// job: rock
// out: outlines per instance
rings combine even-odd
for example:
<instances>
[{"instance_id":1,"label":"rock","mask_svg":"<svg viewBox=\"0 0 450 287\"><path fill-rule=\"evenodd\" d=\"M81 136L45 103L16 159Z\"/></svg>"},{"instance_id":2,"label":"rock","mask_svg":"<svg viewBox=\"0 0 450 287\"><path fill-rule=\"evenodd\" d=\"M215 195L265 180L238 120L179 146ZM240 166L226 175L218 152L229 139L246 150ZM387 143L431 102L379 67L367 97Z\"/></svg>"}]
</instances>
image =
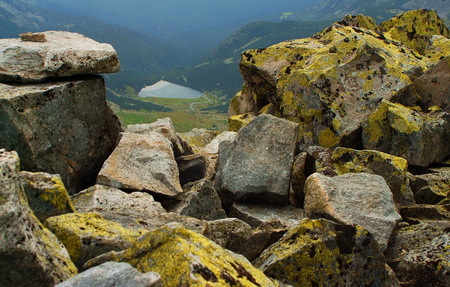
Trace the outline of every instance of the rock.
<instances>
[{"instance_id":1,"label":"rock","mask_svg":"<svg viewBox=\"0 0 450 287\"><path fill-rule=\"evenodd\" d=\"M344 26L348 26L359 27L375 31L379 30L378 26L375 20L371 17L359 14L360 15L346 15L342 20L337 22L339 24Z\"/></svg>"},{"instance_id":2,"label":"rock","mask_svg":"<svg viewBox=\"0 0 450 287\"><path fill-rule=\"evenodd\" d=\"M203 148L200 151L203 156L205 160L206 166L205 179L213 180L215 176L217 168L218 157L219 149L219 145L222 141L229 140L234 140L237 134L236 132L224 131L215 138L207 145Z\"/></svg>"},{"instance_id":3,"label":"rock","mask_svg":"<svg viewBox=\"0 0 450 287\"><path fill-rule=\"evenodd\" d=\"M309 175L313 173L308 170L308 166L307 161L311 162L312 160L307 152L303 152L294 157L294 161L291 180L291 188L292 186L291 194L290 203L297 207L304 207L304 187L306 180Z\"/></svg>"},{"instance_id":4,"label":"rock","mask_svg":"<svg viewBox=\"0 0 450 287\"><path fill-rule=\"evenodd\" d=\"M269 204L236 203L234 203L230 209L230 216L238 218L252 226L252 228L256 228L262 224L277 221L286 229L291 229L298 225L305 217L305 210L291 206L284 206Z\"/></svg>"},{"instance_id":5,"label":"rock","mask_svg":"<svg viewBox=\"0 0 450 287\"><path fill-rule=\"evenodd\" d=\"M382 99L414 104L420 101L418 94L408 90L414 78L421 75L429 67L435 64L437 60L419 57L417 53L393 40L389 40L378 32L360 27L345 26L335 24L307 39L300 39L283 42L264 49L245 50L241 59L240 70L246 85L255 95L256 99L261 98L275 106L275 110L280 111L282 117L299 123L301 151L312 145L318 145L330 148L341 146L356 148L361 147L360 128L365 119L375 111Z\"/></svg>"},{"instance_id":6,"label":"rock","mask_svg":"<svg viewBox=\"0 0 450 287\"><path fill-rule=\"evenodd\" d=\"M78 268L81 268L85 262L99 255L113 250L120 251L128 248L143 232L139 232L134 230L123 228L120 224L107 220L95 213L72 213L49 218L43 224L50 230L67 249L72 260Z\"/></svg>"},{"instance_id":7,"label":"rock","mask_svg":"<svg viewBox=\"0 0 450 287\"><path fill-rule=\"evenodd\" d=\"M401 208L400 213L404 221L416 224L423 221L434 220L450 220L450 205L435 205L417 204L419 205L414 205Z\"/></svg>"},{"instance_id":8,"label":"rock","mask_svg":"<svg viewBox=\"0 0 450 287\"><path fill-rule=\"evenodd\" d=\"M36 33L26 32L28 33L19 34L21 41L38 42L46 42L46 37L44 33Z\"/></svg>"},{"instance_id":9,"label":"rock","mask_svg":"<svg viewBox=\"0 0 450 287\"><path fill-rule=\"evenodd\" d=\"M200 154L192 154L190 155L182 156L175 158L178 165L179 173L180 184L183 185L188 183L197 181L202 179L205 177L206 169L206 163L204 157Z\"/></svg>"},{"instance_id":10,"label":"rock","mask_svg":"<svg viewBox=\"0 0 450 287\"><path fill-rule=\"evenodd\" d=\"M369 232L359 226L340 225L324 219L313 220L305 219L301 224L283 236L281 240L269 247L254 261L254 265L264 271L266 275L293 286L389 286L384 283L388 277L385 265L385 259L380 251L376 242Z\"/></svg>"},{"instance_id":11,"label":"rock","mask_svg":"<svg viewBox=\"0 0 450 287\"><path fill-rule=\"evenodd\" d=\"M111 45L107 44L101 44L80 34L60 31L49 31L41 33L46 41L39 43L35 41L22 41L19 39L0 39L0 81L5 82L35 82L42 81L50 77L64 77L68 76L92 74L114 73L120 71L120 66L117 53ZM37 36L31 36L35 40Z\"/></svg>"},{"instance_id":12,"label":"rock","mask_svg":"<svg viewBox=\"0 0 450 287\"><path fill-rule=\"evenodd\" d=\"M371 115L367 119L363 125L363 145L365 149L374 149L407 159L409 164L425 167L434 162L439 162L450 154L450 145L447 144L450 137L450 114L445 112L424 113L415 111L400 104L393 103L388 101L382 101L378 109Z\"/></svg>"},{"instance_id":13,"label":"rock","mask_svg":"<svg viewBox=\"0 0 450 287\"><path fill-rule=\"evenodd\" d=\"M239 92L231 99L228 112L228 117L231 117L237 115L249 113L253 113L257 112L262 108L257 106L254 98L255 94L244 84L241 91Z\"/></svg>"},{"instance_id":14,"label":"rock","mask_svg":"<svg viewBox=\"0 0 450 287\"><path fill-rule=\"evenodd\" d=\"M346 148L336 148L333 153L332 160L338 174L340 175L348 173L358 173L362 172L374 174L382 176L386 181L393 195L395 206L396 204L397 209L401 206L406 206L414 204L414 196L409 186L409 180L407 175L408 171L408 163L405 159L374 150L360 150L362 151Z\"/></svg>"},{"instance_id":15,"label":"rock","mask_svg":"<svg viewBox=\"0 0 450 287\"><path fill-rule=\"evenodd\" d=\"M380 28L387 37L400 41L403 44L415 50L421 54L426 55L426 49L430 37L434 35L441 35L446 37L450 37L450 33L443 20L439 18L436 12L433 10L420 9L406 12L396 16L380 24Z\"/></svg>"},{"instance_id":16,"label":"rock","mask_svg":"<svg viewBox=\"0 0 450 287\"><path fill-rule=\"evenodd\" d=\"M351 173L331 178L318 173L315 173L308 178L305 187L305 210L308 217L314 217L319 216L328 218L345 225L359 225L363 227L373 234L383 252L386 248L391 234L397 222L401 221L401 216L396 212L393 200L393 196L385 181L381 176L364 173L351 174Z\"/></svg>"},{"instance_id":17,"label":"rock","mask_svg":"<svg viewBox=\"0 0 450 287\"><path fill-rule=\"evenodd\" d=\"M74 204L78 211L83 212L96 212L101 214L104 218L118 223L128 229L133 229L139 231L143 229L148 230L153 230L165 224L172 222L178 222L186 228L201 233L204 231L207 222L190 217L179 215L175 213L167 213L160 203L155 201L153 197L149 194L140 192L135 192L128 194L118 189L100 185L96 185L74 196L73 199Z\"/></svg>"},{"instance_id":18,"label":"rock","mask_svg":"<svg viewBox=\"0 0 450 287\"><path fill-rule=\"evenodd\" d=\"M450 260L450 223L447 219L446 221L427 221L416 225L406 226L394 231L389 247L386 251L386 258L389 264L394 270L403 286L448 286L449 280L450 268L449 264Z\"/></svg>"},{"instance_id":19,"label":"rock","mask_svg":"<svg viewBox=\"0 0 450 287\"><path fill-rule=\"evenodd\" d=\"M127 263L107 262L92 268L81 273L60 284L56 285L56 287L118 287L122 286L145 287L162 287L161 276L155 272L141 273Z\"/></svg>"},{"instance_id":20,"label":"rock","mask_svg":"<svg viewBox=\"0 0 450 287\"><path fill-rule=\"evenodd\" d=\"M224 286L234 285L245 286L277 286L279 285L267 277L259 270L255 268L243 257L226 250L203 236L183 228L176 224L170 224L148 233L122 254L116 257L114 261L127 262L142 272L155 271L161 275L164 286L205 286L209 285Z\"/></svg>"},{"instance_id":21,"label":"rock","mask_svg":"<svg viewBox=\"0 0 450 287\"><path fill-rule=\"evenodd\" d=\"M201 149L207 145L209 143L217 136L216 132L204 129L199 129L195 128L193 129L187 133L182 133L178 134L180 138L181 138L189 144L193 150L194 153L199 153Z\"/></svg>"},{"instance_id":22,"label":"rock","mask_svg":"<svg viewBox=\"0 0 450 287\"><path fill-rule=\"evenodd\" d=\"M334 176L338 175L335 169L332 158L333 150L331 149L319 146L310 146L306 151L310 157L314 160L314 164L313 168L310 167L309 169L327 176Z\"/></svg>"},{"instance_id":23,"label":"rock","mask_svg":"<svg viewBox=\"0 0 450 287\"><path fill-rule=\"evenodd\" d=\"M145 134L149 134L151 132L157 132L166 137L172 144L175 156L179 156L183 155L184 151L183 147L179 140L174 127L170 118L163 118L149 124L142 124L128 125L125 133Z\"/></svg>"},{"instance_id":24,"label":"rock","mask_svg":"<svg viewBox=\"0 0 450 287\"><path fill-rule=\"evenodd\" d=\"M226 218L226 212L222 208L220 199L211 181L207 180L201 180L187 185L179 203L174 206L170 211L183 215L205 220L213 220Z\"/></svg>"},{"instance_id":25,"label":"rock","mask_svg":"<svg viewBox=\"0 0 450 287\"><path fill-rule=\"evenodd\" d=\"M414 176L411 182L411 187L414 193L414 196L417 203L426 204L437 204L443 200L450 195L450 171L442 170L438 170L438 172L422 174Z\"/></svg>"},{"instance_id":26,"label":"rock","mask_svg":"<svg viewBox=\"0 0 450 287\"><path fill-rule=\"evenodd\" d=\"M413 83L416 90L422 98L422 107L425 111L436 106L448 113L450 113L450 97L448 96L450 93L450 56L448 56L443 59L433 67L431 68L420 77L416 79Z\"/></svg>"},{"instance_id":27,"label":"rock","mask_svg":"<svg viewBox=\"0 0 450 287\"><path fill-rule=\"evenodd\" d=\"M287 204L289 197L290 183L295 147L298 131L298 125L289 121L277 118L270 115L260 115L253 122L241 129L234 141L223 141L220 145L218 169L215 179L215 186L221 196L222 201L238 201L252 198L271 203L282 203Z\"/></svg>"},{"instance_id":28,"label":"rock","mask_svg":"<svg viewBox=\"0 0 450 287\"><path fill-rule=\"evenodd\" d=\"M19 178L19 158L17 153L0 150L0 276L0 286L19 286L33 287L52 286L73 276L77 273L77 269L72 262L67 251L51 232L44 228L30 209Z\"/></svg>"},{"instance_id":29,"label":"rock","mask_svg":"<svg viewBox=\"0 0 450 287\"><path fill-rule=\"evenodd\" d=\"M237 132L243 127L247 125L254 120L257 116L255 113L244 113L246 114L232 116L228 118L228 126L229 130L233 132Z\"/></svg>"},{"instance_id":30,"label":"rock","mask_svg":"<svg viewBox=\"0 0 450 287\"><path fill-rule=\"evenodd\" d=\"M118 119L107 104L105 98L105 88L104 79L99 76L91 76L80 79L74 79L30 85L16 85L0 84L0 146L10 150L16 150L21 158L21 166L23 170L32 171L41 171L60 175L68 191L72 194L79 191L95 182L95 177L104 162L117 144L120 130L120 124Z\"/></svg>"},{"instance_id":31,"label":"rock","mask_svg":"<svg viewBox=\"0 0 450 287\"><path fill-rule=\"evenodd\" d=\"M20 179L30 207L37 218L43 223L49 217L76 212L66 189L60 176L46 173L34 173L23 171L20 174Z\"/></svg>"},{"instance_id":32,"label":"rock","mask_svg":"<svg viewBox=\"0 0 450 287\"><path fill-rule=\"evenodd\" d=\"M104 164L97 178L97 184L137 191L144 191L172 198L176 198L183 192L179 181L179 173L172 148L172 144L167 138L156 132L151 132L144 134L139 134L129 132L124 133L117 147Z\"/></svg>"}]
</instances>

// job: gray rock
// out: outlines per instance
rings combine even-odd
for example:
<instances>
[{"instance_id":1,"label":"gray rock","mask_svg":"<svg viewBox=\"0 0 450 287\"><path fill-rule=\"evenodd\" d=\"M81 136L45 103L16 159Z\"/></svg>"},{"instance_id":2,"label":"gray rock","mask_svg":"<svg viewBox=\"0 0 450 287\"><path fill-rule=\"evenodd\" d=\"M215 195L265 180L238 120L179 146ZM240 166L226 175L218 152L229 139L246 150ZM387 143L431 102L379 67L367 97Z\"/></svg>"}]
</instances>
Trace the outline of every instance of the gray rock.
<instances>
[{"instance_id":1,"label":"gray rock","mask_svg":"<svg viewBox=\"0 0 450 287\"><path fill-rule=\"evenodd\" d=\"M23 82L31 82L42 81L49 77L61 77L79 75L109 73L114 73L120 71L120 64L118 58L117 53L111 45L107 44L101 44L80 34L60 31L49 31L41 33L45 35L45 42L40 42L22 41L18 38L14 39L0 39L0 81Z\"/></svg>"},{"instance_id":2,"label":"gray rock","mask_svg":"<svg viewBox=\"0 0 450 287\"><path fill-rule=\"evenodd\" d=\"M404 207L400 209L400 213L404 221L414 223L431 220L450 220L450 204L444 205L436 205L418 204L415 205Z\"/></svg>"},{"instance_id":3,"label":"gray rock","mask_svg":"<svg viewBox=\"0 0 450 287\"><path fill-rule=\"evenodd\" d=\"M392 194L386 182L381 176L365 173L349 174L333 177L328 177L318 173L315 173L308 178L305 187L305 209L308 217L324 216L342 224L349 225L359 225L363 227L373 234L383 252L386 248L391 234L397 222L401 221L401 216L396 212Z\"/></svg>"},{"instance_id":4,"label":"gray rock","mask_svg":"<svg viewBox=\"0 0 450 287\"><path fill-rule=\"evenodd\" d=\"M179 172L180 184L182 185L199 180L203 179L205 177L206 169L206 163L204 157L200 154L192 154L190 155L182 156L175 158L178 165Z\"/></svg>"},{"instance_id":5,"label":"gray rock","mask_svg":"<svg viewBox=\"0 0 450 287\"><path fill-rule=\"evenodd\" d=\"M307 161L311 161L311 158L307 152L302 152L296 156L295 156L293 165L291 181L291 186L292 190L291 191L290 202L295 206L300 207L304 207L304 198L305 196L304 191L304 187L306 180L309 175L313 173L308 168Z\"/></svg>"},{"instance_id":6,"label":"gray rock","mask_svg":"<svg viewBox=\"0 0 450 287\"><path fill-rule=\"evenodd\" d=\"M161 276L156 272L141 273L127 263L107 262L92 268L81 273L60 284L55 286L60 287L127 287L131 286L136 287L162 287Z\"/></svg>"},{"instance_id":7,"label":"gray rock","mask_svg":"<svg viewBox=\"0 0 450 287\"><path fill-rule=\"evenodd\" d=\"M77 273L77 269L72 262L67 251L51 232L44 228L34 215L29 206L19 178L19 159L17 153L0 150L0 286L20 286L33 287L52 286L73 276Z\"/></svg>"},{"instance_id":8,"label":"gray rock","mask_svg":"<svg viewBox=\"0 0 450 287\"><path fill-rule=\"evenodd\" d=\"M179 181L179 171L175 160L171 142L165 137L159 133L155 132L151 132L144 134L139 134L128 132L123 134L118 146L106 161L101 169L97 179L97 184L137 191L144 191L172 198L176 198L183 192Z\"/></svg>"},{"instance_id":9,"label":"gray rock","mask_svg":"<svg viewBox=\"0 0 450 287\"><path fill-rule=\"evenodd\" d=\"M221 199L229 202L253 198L271 203L288 203L290 187L290 182L296 142L298 131L298 124L268 115L261 115L240 130L234 141L224 141L220 144L218 169L215 179L216 188L221 195Z\"/></svg>"},{"instance_id":10,"label":"gray rock","mask_svg":"<svg viewBox=\"0 0 450 287\"><path fill-rule=\"evenodd\" d=\"M119 121L107 104L105 98L105 86L103 78L99 76L92 76L84 78L30 85L14 85L0 84L0 146L10 150L16 150L21 158L21 166L23 170L32 171L42 171L61 176L68 191L72 194L95 182L95 177L103 163L116 146L121 128Z\"/></svg>"},{"instance_id":11,"label":"gray rock","mask_svg":"<svg viewBox=\"0 0 450 287\"><path fill-rule=\"evenodd\" d=\"M255 266L263 270L265 274L282 282L294 286L387 286L385 282L389 276L385 264L385 259L372 235L366 229L356 226L340 225L324 219L313 220L305 219L301 224L284 235L279 241L268 248L253 262Z\"/></svg>"},{"instance_id":12,"label":"gray rock","mask_svg":"<svg viewBox=\"0 0 450 287\"><path fill-rule=\"evenodd\" d=\"M183 147L179 140L179 138L176 133L175 129L170 118L163 118L149 124L141 124L129 125L125 131L125 133L147 134L153 131L161 134L167 138L171 142L173 146L175 156L181 156L184 152Z\"/></svg>"},{"instance_id":13,"label":"gray rock","mask_svg":"<svg viewBox=\"0 0 450 287\"><path fill-rule=\"evenodd\" d=\"M206 169L205 178L210 180L214 179L216 173L218 160L219 146L222 141L232 140L236 137L237 133L229 131L224 131L212 140L210 143L200 150L200 152L203 156L205 160L206 165Z\"/></svg>"},{"instance_id":14,"label":"gray rock","mask_svg":"<svg viewBox=\"0 0 450 287\"><path fill-rule=\"evenodd\" d=\"M238 218L249 224L254 228L266 223L277 221L286 229L291 229L298 225L302 220L306 218L305 211L302 209L291 206L285 206L269 204L240 203L239 203L234 203L230 209L230 216Z\"/></svg>"},{"instance_id":15,"label":"gray rock","mask_svg":"<svg viewBox=\"0 0 450 287\"><path fill-rule=\"evenodd\" d=\"M435 172L431 173L422 174L413 176L411 183L411 187L412 189L417 203L428 204L436 204L442 201L450 195L450 171L443 169L437 169Z\"/></svg>"},{"instance_id":16,"label":"gray rock","mask_svg":"<svg viewBox=\"0 0 450 287\"><path fill-rule=\"evenodd\" d=\"M190 131L186 133L179 133L178 136L184 140L192 149L194 154L195 153L199 153L202 148L203 148L213 140L217 135L217 133L203 128L199 129L195 128Z\"/></svg>"},{"instance_id":17,"label":"gray rock","mask_svg":"<svg viewBox=\"0 0 450 287\"><path fill-rule=\"evenodd\" d=\"M212 183L208 180L201 180L185 186L185 191L181 197L181 201L169 210L172 212L204 220L214 220L224 218L226 218L226 212L222 208L220 199Z\"/></svg>"}]
</instances>

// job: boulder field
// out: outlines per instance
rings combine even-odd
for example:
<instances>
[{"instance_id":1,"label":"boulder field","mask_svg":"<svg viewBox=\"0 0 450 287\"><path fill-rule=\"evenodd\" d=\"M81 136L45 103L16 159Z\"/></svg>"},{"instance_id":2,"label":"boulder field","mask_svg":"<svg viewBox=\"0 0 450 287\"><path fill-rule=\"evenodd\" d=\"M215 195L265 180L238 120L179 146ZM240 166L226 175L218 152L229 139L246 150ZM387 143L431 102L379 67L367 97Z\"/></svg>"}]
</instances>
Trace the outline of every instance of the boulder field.
<instances>
[{"instance_id":1,"label":"boulder field","mask_svg":"<svg viewBox=\"0 0 450 287\"><path fill-rule=\"evenodd\" d=\"M168 117L149 124L132 125L122 129L118 120L106 103L104 81L98 73L117 72L119 65L117 55L111 46L97 43L78 34L59 32L27 33L20 39L0 39L0 233L0 286L364 286L450 286L450 127L449 92L450 48L449 31L434 11L418 10L405 13L378 25L372 18L361 15L349 16L307 39L292 40L262 49L244 51L240 66L245 85L229 104L230 131L220 133L199 129L179 135Z\"/></svg>"}]
</instances>

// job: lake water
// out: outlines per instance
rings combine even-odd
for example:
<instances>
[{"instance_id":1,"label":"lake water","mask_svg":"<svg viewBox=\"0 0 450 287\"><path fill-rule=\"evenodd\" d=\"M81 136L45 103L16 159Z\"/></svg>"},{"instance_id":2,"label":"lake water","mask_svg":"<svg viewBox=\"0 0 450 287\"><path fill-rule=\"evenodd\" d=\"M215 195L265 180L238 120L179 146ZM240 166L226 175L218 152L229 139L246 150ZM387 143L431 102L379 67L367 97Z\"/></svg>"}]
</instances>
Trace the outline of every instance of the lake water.
<instances>
[{"instance_id":1,"label":"lake water","mask_svg":"<svg viewBox=\"0 0 450 287\"><path fill-rule=\"evenodd\" d=\"M202 97L204 94L196 90L176 84L161 80L153 85L145 87L139 92L138 97L148 97L169 98L179 98L196 99Z\"/></svg>"}]
</instances>

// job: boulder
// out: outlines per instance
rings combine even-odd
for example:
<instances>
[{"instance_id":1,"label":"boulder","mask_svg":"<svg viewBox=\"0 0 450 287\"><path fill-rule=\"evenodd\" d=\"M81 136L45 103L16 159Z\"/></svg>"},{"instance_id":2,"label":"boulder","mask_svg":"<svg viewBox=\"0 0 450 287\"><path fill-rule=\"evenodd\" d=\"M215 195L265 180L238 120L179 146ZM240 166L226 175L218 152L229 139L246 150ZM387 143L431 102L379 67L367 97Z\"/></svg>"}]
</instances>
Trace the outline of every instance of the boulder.
<instances>
[{"instance_id":1,"label":"boulder","mask_svg":"<svg viewBox=\"0 0 450 287\"><path fill-rule=\"evenodd\" d=\"M292 229L302 221L306 217L304 209L297 208L289 205L283 206L264 203L260 204L254 203L234 203L231 207L229 216L238 218L252 226L252 228L256 228L261 225L269 223L277 220L281 226L286 229Z\"/></svg>"},{"instance_id":2,"label":"boulder","mask_svg":"<svg viewBox=\"0 0 450 287\"><path fill-rule=\"evenodd\" d=\"M360 14L358 15L347 15L341 20L337 22L339 24L344 26L348 26L359 27L375 31L379 30L379 28L375 20L371 17Z\"/></svg>"},{"instance_id":3,"label":"boulder","mask_svg":"<svg viewBox=\"0 0 450 287\"><path fill-rule=\"evenodd\" d=\"M257 96L244 84L241 91L239 92L231 99L228 112L228 118L233 116L247 113L251 113L258 112L261 108L256 105L256 99L253 97Z\"/></svg>"},{"instance_id":4,"label":"boulder","mask_svg":"<svg viewBox=\"0 0 450 287\"><path fill-rule=\"evenodd\" d=\"M200 151L203 156L205 160L206 166L205 179L213 180L215 176L217 168L218 157L219 149L219 145L222 141L229 140L234 140L237 134L236 132L224 131L215 138L207 145L203 148Z\"/></svg>"},{"instance_id":5,"label":"boulder","mask_svg":"<svg viewBox=\"0 0 450 287\"><path fill-rule=\"evenodd\" d=\"M174 155L171 142L165 137L157 132L152 132L141 134L127 132L122 134L122 137L117 147L104 164L98 175L97 184L137 191L143 191L171 198L176 198L183 192L180 184L178 167Z\"/></svg>"},{"instance_id":6,"label":"boulder","mask_svg":"<svg viewBox=\"0 0 450 287\"><path fill-rule=\"evenodd\" d=\"M389 247L385 252L388 263L394 270L403 286L448 286L449 282L450 266L449 267L450 257L450 222L446 220L444 221L425 221L419 224L411 225L407 225L394 231Z\"/></svg>"},{"instance_id":7,"label":"boulder","mask_svg":"<svg viewBox=\"0 0 450 287\"><path fill-rule=\"evenodd\" d=\"M397 223L401 220L401 216L396 212L392 194L386 182L381 176L365 173L350 173L334 177L328 177L318 173L315 173L308 178L305 187L305 209L307 217L325 217L346 225L359 225L363 227L373 234L383 252L386 248L391 234Z\"/></svg>"},{"instance_id":8,"label":"boulder","mask_svg":"<svg viewBox=\"0 0 450 287\"><path fill-rule=\"evenodd\" d=\"M205 159L202 154L191 154L189 155L182 156L175 158L178 166L180 183L182 185L200 180L204 178L206 173L206 163Z\"/></svg>"},{"instance_id":9,"label":"boulder","mask_svg":"<svg viewBox=\"0 0 450 287\"><path fill-rule=\"evenodd\" d=\"M408 222L415 224L425 221L434 220L450 220L450 204L442 205L436 205L420 204L404 207L400 209L400 213L403 219L403 221Z\"/></svg>"},{"instance_id":10,"label":"boulder","mask_svg":"<svg viewBox=\"0 0 450 287\"><path fill-rule=\"evenodd\" d=\"M20 179L22 183L23 189L27 197L29 205L36 217L43 223L49 217L76 212L68 193L59 175L54 175L40 172L34 173L23 171L20 174Z\"/></svg>"},{"instance_id":11,"label":"boulder","mask_svg":"<svg viewBox=\"0 0 450 287\"><path fill-rule=\"evenodd\" d=\"M58 239L66 248L72 260L78 268L81 268L85 262L99 255L113 250L120 251L128 248L143 232L136 231L131 229L126 229L119 224L105 219L96 213L72 213L49 218L43 223Z\"/></svg>"},{"instance_id":12,"label":"boulder","mask_svg":"<svg viewBox=\"0 0 450 287\"><path fill-rule=\"evenodd\" d=\"M450 137L450 114L445 112L435 112L425 113L419 112L399 104L383 100L377 110L371 115L367 119L362 126L363 128L362 133L363 145L365 149L374 149L407 159L409 164L419 166L426 167L432 163L441 161L446 157L450 155L450 146L447 141Z\"/></svg>"},{"instance_id":13,"label":"boulder","mask_svg":"<svg viewBox=\"0 0 450 287\"><path fill-rule=\"evenodd\" d=\"M209 221L219 219L226 218L226 212L222 208L221 201L211 181L204 179L187 185L184 187L185 191L180 199L181 201L171 208L170 211L175 213Z\"/></svg>"},{"instance_id":14,"label":"boulder","mask_svg":"<svg viewBox=\"0 0 450 287\"><path fill-rule=\"evenodd\" d=\"M19 158L17 153L0 150L0 266L0 286L49 287L65 280L77 274L77 269L70 259L68 252L52 233L45 228L34 215L29 206L19 178Z\"/></svg>"},{"instance_id":15,"label":"boulder","mask_svg":"<svg viewBox=\"0 0 450 287\"><path fill-rule=\"evenodd\" d=\"M414 196L417 203L426 204L438 204L450 195L450 171L443 169L437 169L436 172L421 174L413 176L411 183L411 187L414 193Z\"/></svg>"},{"instance_id":16,"label":"boulder","mask_svg":"<svg viewBox=\"0 0 450 287\"><path fill-rule=\"evenodd\" d=\"M245 126L255 119L258 115L255 113L244 113L246 114L232 116L228 118L228 127L230 131L234 132L238 132L241 128Z\"/></svg>"},{"instance_id":17,"label":"boulder","mask_svg":"<svg viewBox=\"0 0 450 287\"><path fill-rule=\"evenodd\" d=\"M20 85L0 84L0 146L10 150L16 150L21 158L21 166L23 170L32 171L40 171L61 175L66 187L71 194L79 191L95 182L95 177L104 162L117 144L120 130L120 124L118 119L107 104L105 98L105 88L104 79L98 75L76 79L72 78L64 81L55 81L30 85Z\"/></svg>"},{"instance_id":18,"label":"boulder","mask_svg":"<svg viewBox=\"0 0 450 287\"><path fill-rule=\"evenodd\" d=\"M274 117L270 115L261 115L248 125L241 129L234 141L224 141L220 144L218 170L215 179L215 185L223 201L227 204L231 202L252 198L271 203L288 203L290 187L290 182L296 142L298 133L298 125L292 122Z\"/></svg>"},{"instance_id":19,"label":"boulder","mask_svg":"<svg viewBox=\"0 0 450 287\"><path fill-rule=\"evenodd\" d=\"M195 128L190 131L186 133L181 133L177 135L184 140L192 149L194 153L199 153L202 148L204 147L214 139L217 135L217 133L203 128L201 129Z\"/></svg>"},{"instance_id":20,"label":"boulder","mask_svg":"<svg viewBox=\"0 0 450 287\"><path fill-rule=\"evenodd\" d=\"M111 45L99 43L80 34L62 31L48 31L43 33L45 41L41 42L31 41L22 41L18 38L14 39L0 39L0 82L34 82L43 81L50 77L62 77L78 75L110 73L114 73L120 71L120 66L117 53Z\"/></svg>"},{"instance_id":21,"label":"boulder","mask_svg":"<svg viewBox=\"0 0 450 287\"><path fill-rule=\"evenodd\" d=\"M413 194L409 186L408 171L408 163L406 159L394 156L381 152L373 150L362 150L360 151L348 148L337 148L333 151L332 160L337 173L340 175L348 173L358 173L362 172L380 175L385 179L393 195L395 206L396 204L397 209L401 206L407 206L415 203Z\"/></svg>"},{"instance_id":22,"label":"boulder","mask_svg":"<svg viewBox=\"0 0 450 287\"><path fill-rule=\"evenodd\" d=\"M308 170L308 166L307 162L312 160L307 152L302 152L295 156L293 166L291 181L291 190L290 201L294 206L299 207L304 207L304 187L306 180L309 175L313 173Z\"/></svg>"},{"instance_id":23,"label":"boulder","mask_svg":"<svg viewBox=\"0 0 450 287\"><path fill-rule=\"evenodd\" d=\"M253 267L244 257L226 250L203 236L183 228L176 224L169 224L146 234L130 248L123 253L116 255L115 261L125 262L129 263L141 272L155 271L161 275L164 286L229 286L233 285L246 286L278 286L278 284L264 275L261 271Z\"/></svg>"},{"instance_id":24,"label":"boulder","mask_svg":"<svg viewBox=\"0 0 450 287\"><path fill-rule=\"evenodd\" d=\"M266 275L292 286L387 286L388 275L385 265L385 259L379 248L377 243L369 232L360 226L341 225L324 219L313 220L305 219L301 224L284 235L281 240L269 247L253 262L255 266L263 270Z\"/></svg>"},{"instance_id":25,"label":"boulder","mask_svg":"<svg viewBox=\"0 0 450 287\"><path fill-rule=\"evenodd\" d=\"M145 134L149 134L151 132L157 132L166 137L172 144L175 156L179 156L183 155L184 151L183 147L177 135L174 127L170 118L163 118L149 124L142 124L128 125L125 133Z\"/></svg>"},{"instance_id":26,"label":"boulder","mask_svg":"<svg viewBox=\"0 0 450 287\"><path fill-rule=\"evenodd\" d=\"M60 283L55 287L119 287L123 286L144 287L162 287L161 276L154 272L141 273L127 263L109 262L105 263L87 270L77 275L62 283Z\"/></svg>"}]
</instances>

